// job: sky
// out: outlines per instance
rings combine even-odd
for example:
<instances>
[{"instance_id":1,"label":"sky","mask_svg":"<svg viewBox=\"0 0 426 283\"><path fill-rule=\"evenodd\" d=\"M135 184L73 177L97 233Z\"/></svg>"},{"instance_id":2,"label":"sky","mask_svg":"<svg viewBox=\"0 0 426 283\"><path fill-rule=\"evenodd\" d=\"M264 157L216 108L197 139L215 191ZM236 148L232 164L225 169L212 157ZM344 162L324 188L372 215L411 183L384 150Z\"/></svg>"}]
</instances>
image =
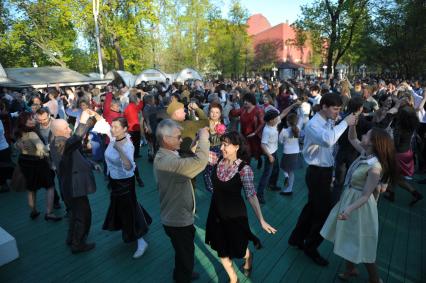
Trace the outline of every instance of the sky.
<instances>
[{"instance_id":1,"label":"sky","mask_svg":"<svg viewBox=\"0 0 426 283\"><path fill-rule=\"evenodd\" d=\"M300 16L300 6L312 2L316 0L240 0L242 5L249 11L250 15L260 13L264 15L268 19L272 26L288 21L290 24L296 21L299 14ZM230 0L223 0L223 12L225 16L228 13Z\"/></svg>"}]
</instances>

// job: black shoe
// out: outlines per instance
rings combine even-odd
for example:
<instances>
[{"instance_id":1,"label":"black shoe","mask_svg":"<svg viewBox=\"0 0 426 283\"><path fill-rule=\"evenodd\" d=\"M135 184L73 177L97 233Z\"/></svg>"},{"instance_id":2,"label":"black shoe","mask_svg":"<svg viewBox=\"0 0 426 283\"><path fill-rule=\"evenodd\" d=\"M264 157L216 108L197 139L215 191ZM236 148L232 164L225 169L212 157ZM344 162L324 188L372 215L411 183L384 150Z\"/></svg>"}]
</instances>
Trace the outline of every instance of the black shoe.
<instances>
[{"instance_id":1,"label":"black shoe","mask_svg":"<svg viewBox=\"0 0 426 283\"><path fill-rule=\"evenodd\" d=\"M274 185L270 185L269 188L271 191L279 191L282 189L278 186Z\"/></svg>"},{"instance_id":2,"label":"black shoe","mask_svg":"<svg viewBox=\"0 0 426 283\"><path fill-rule=\"evenodd\" d=\"M191 281L195 281L198 280L200 276L198 272L193 271L191 275ZM173 280L176 281L175 271L174 273L173 271Z\"/></svg>"},{"instance_id":3,"label":"black shoe","mask_svg":"<svg viewBox=\"0 0 426 283\"><path fill-rule=\"evenodd\" d=\"M305 243L301 242L294 241L290 239L289 238L288 243L290 246L298 248L302 250L304 249L304 244Z\"/></svg>"},{"instance_id":4,"label":"black shoe","mask_svg":"<svg viewBox=\"0 0 426 283\"><path fill-rule=\"evenodd\" d=\"M265 200L263 195L257 195L258 200L260 204L265 204Z\"/></svg>"},{"instance_id":5,"label":"black shoe","mask_svg":"<svg viewBox=\"0 0 426 283\"><path fill-rule=\"evenodd\" d=\"M10 191L10 187L8 186L7 181L2 187L1 185L0 193L10 192L8 191Z\"/></svg>"},{"instance_id":6,"label":"black shoe","mask_svg":"<svg viewBox=\"0 0 426 283\"><path fill-rule=\"evenodd\" d=\"M40 214L40 212L36 211L32 211L30 215L30 218L33 220L37 218Z\"/></svg>"},{"instance_id":7,"label":"black shoe","mask_svg":"<svg viewBox=\"0 0 426 283\"><path fill-rule=\"evenodd\" d=\"M89 251L95 248L95 243L86 243L76 246L72 246L71 249L72 253L75 254L76 254Z\"/></svg>"},{"instance_id":8,"label":"black shoe","mask_svg":"<svg viewBox=\"0 0 426 283\"><path fill-rule=\"evenodd\" d=\"M292 191L288 192L284 192L282 191L278 194L285 196L289 196L293 194L293 192Z\"/></svg>"},{"instance_id":9,"label":"black shoe","mask_svg":"<svg viewBox=\"0 0 426 283\"><path fill-rule=\"evenodd\" d=\"M45 214L45 217L44 217L46 221L50 221L57 222L63 219L62 218L62 217L57 216L53 214Z\"/></svg>"},{"instance_id":10,"label":"black shoe","mask_svg":"<svg viewBox=\"0 0 426 283\"><path fill-rule=\"evenodd\" d=\"M137 177L136 180L138 184L139 187L144 187L144 183L140 177Z\"/></svg>"},{"instance_id":11,"label":"black shoe","mask_svg":"<svg viewBox=\"0 0 426 283\"><path fill-rule=\"evenodd\" d=\"M58 202L54 204L54 209L60 209L61 207L60 203Z\"/></svg>"},{"instance_id":12,"label":"black shoe","mask_svg":"<svg viewBox=\"0 0 426 283\"><path fill-rule=\"evenodd\" d=\"M316 250L312 252L313 251L309 251L306 250L304 251L305 255L306 255L313 260L313 262L320 266L327 266L329 263L326 259L321 256Z\"/></svg>"},{"instance_id":13,"label":"black shoe","mask_svg":"<svg viewBox=\"0 0 426 283\"><path fill-rule=\"evenodd\" d=\"M410 203L409 205L412 206L418 202L419 201L423 199L423 195L417 191L415 191L412 193L413 199Z\"/></svg>"},{"instance_id":14,"label":"black shoe","mask_svg":"<svg viewBox=\"0 0 426 283\"><path fill-rule=\"evenodd\" d=\"M393 191L389 191L384 194L384 198L390 201L390 202L394 202L395 200L395 193Z\"/></svg>"}]
</instances>

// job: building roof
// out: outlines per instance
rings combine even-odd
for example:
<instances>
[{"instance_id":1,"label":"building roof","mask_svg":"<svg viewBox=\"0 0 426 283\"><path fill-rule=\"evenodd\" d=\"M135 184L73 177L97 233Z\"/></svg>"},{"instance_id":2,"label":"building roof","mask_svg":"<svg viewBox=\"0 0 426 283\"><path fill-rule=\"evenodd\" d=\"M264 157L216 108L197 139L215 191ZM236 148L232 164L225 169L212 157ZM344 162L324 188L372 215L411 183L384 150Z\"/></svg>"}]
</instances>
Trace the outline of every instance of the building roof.
<instances>
[{"instance_id":1,"label":"building roof","mask_svg":"<svg viewBox=\"0 0 426 283\"><path fill-rule=\"evenodd\" d=\"M249 36L255 35L272 27L271 26L271 25L267 18L261 14L255 14L248 18L247 22L248 28L247 27L247 32Z\"/></svg>"}]
</instances>

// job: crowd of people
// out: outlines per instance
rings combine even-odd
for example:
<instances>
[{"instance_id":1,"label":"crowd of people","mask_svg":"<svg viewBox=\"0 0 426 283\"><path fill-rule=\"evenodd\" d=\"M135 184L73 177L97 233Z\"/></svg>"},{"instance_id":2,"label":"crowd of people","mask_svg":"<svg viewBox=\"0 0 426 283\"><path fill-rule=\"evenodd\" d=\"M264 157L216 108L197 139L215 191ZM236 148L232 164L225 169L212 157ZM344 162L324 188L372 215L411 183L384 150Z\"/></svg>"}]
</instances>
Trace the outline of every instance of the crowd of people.
<instances>
[{"instance_id":1,"label":"crowd of people","mask_svg":"<svg viewBox=\"0 0 426 283\"><path fill-rule=\"evenodd\" d=\"M161 223L175 250L173 277L176 282L190 282L200 276L193 270L196 203L196 177L202 175L205 189L212 194L206 225L205 243L215 250L231 282L239 282L232 259L244 258L243 273L249 277L253 268L253 251L249 249L249 241L257 250L262 247L261 241L251 230L244 198L250 205L265 233L274 234L277 230L264 219L261 208L272 197L291 197L296 180L295 171L306 170L305 180L308 193L308 200L288 241L289 245L299 248L316 264L327 267L328 262L317 250L324 238L334 243L334 253L346 260L346 270L338 276L344 280L357 275L356 264L365 263L371 282L382 282L375 264L379 229L377 202L381 194L390 201L395 201L396 188L401 187L412 195L411 207L423 198L414 184L413 175L426 173L426 90L419 81L391 79L385 80L374 77L353 80L317 79L270 81L258 77L247 81L191 81L182 85L177 83L142 83L134 88L112 83L101 89L91 85L76 88L57 86L41 90L17 90L3 89L0 95L0 191L27 190L31 220L41 215L36 205L37 190L46 189L46 205L44 217L46 221L61 221L63 216L57 214L63 200L69 225L66 243L74 254L94 249L96 244L87 242L92 220L88 195L96 192L95 170L104 176L110 192L110 202L103 226L103 230L116 231L121 230L123 241L138 243L133 258L140 258L149 246L144 238L153 219L137 199L135 188L145 186L140 170L153 170L156 185L159 194ZM153 167L142 167L140 149L142 144L148 147L147 159ZM254 170L262 170L259 181L255 183ZM284 182L279 184L281 170ZM426 185L426 179L417 182Z\"/></svg>"}]
</instances>

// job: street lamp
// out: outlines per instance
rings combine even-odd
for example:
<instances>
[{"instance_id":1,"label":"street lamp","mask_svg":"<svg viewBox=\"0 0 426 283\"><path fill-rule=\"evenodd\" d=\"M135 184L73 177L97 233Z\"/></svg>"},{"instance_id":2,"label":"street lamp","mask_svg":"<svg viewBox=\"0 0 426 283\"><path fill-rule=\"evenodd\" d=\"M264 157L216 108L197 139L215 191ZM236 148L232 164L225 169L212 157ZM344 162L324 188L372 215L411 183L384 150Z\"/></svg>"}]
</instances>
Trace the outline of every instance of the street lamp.
<instances>
[{"instance_id":1,"label":"street lamp","mask_svg":"<svg viewBox=\"0 0 426 283\"><path fill-rule=\"evenodd\" d=\"M104 77L102 59L101 48L100 43L99 28L98 24L99 8L99 0L93 0L93 12L95 24L95 36L97 45L98 59L99 70L100 78L103 79Z\"/></svg>"},{"instance_id":2,"label":"street lamp","mask_svg":"<svg viewBox=\"0 0 426 283\"><path fill-rule=\"evenodd\" d=\"M274 66L272 69L273 73L273 76L276 80L276 72L279 70Z\"/></svg>"},{"instance_id":3,"label":"street lamp","mask_svg":"<svg viewBox=\"0 0 426 283\"><path fill-rule=\"evenodd\" d=\"M323 68L323 78L326 79L327 77L327 72L326 74L327 66L328 65L325 65L321 68Z\"/></svg>"},{"instance_id":4,"label":"street lamp","mask_svg":"<svg viewBox=\"0 0 426 283\"><path fill-rule=\"evenodd\" d=\"M365 64L364 64L360 66L360 68L362 72L362 78L365 78L366 72L365 72L367 67L366 66Z\"/></svg>"}]
</instances>

